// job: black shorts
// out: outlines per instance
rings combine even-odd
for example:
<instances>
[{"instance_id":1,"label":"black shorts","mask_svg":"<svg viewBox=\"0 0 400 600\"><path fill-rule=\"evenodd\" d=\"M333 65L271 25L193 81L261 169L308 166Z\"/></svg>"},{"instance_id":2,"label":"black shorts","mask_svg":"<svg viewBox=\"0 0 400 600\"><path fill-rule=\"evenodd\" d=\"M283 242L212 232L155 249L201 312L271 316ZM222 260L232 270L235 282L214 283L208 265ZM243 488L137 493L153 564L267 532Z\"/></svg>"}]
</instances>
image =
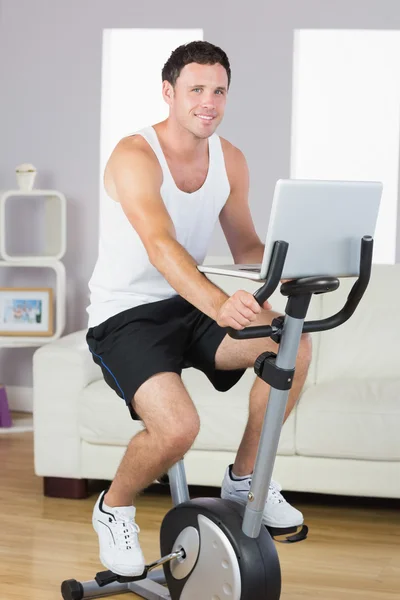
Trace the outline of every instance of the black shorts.
<instances>
[{"instance_id":1,"label":"black shorts","mask_svg":"<svg viewBox=\"0 0 400 600\"><path fill-rule=\"evenodd\" d=\"M227 391L239 381L246 369L224 370L217 370L215 366L215 357L217 349L226 335L226 330L179 295L168 299L138 306L117 314L98 325L88 329L86 339L94 360L101 368L106 382L126 403L134 420L141 419L133 409L131 402L138 388L150 377L160 372L174 372L180 375L184 368L192 367L203 371L217 391Z\"/></svg>"}]
</instances>

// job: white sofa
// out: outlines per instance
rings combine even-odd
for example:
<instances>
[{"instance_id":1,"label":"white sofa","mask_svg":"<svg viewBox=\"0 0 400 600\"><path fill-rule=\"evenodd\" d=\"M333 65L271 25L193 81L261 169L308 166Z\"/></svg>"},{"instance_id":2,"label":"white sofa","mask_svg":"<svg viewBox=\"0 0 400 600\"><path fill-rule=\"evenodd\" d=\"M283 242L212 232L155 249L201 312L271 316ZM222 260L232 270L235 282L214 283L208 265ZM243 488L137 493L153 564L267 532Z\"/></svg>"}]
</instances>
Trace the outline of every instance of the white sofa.
<instances>
[{"instance_id":1,"label":"white sofa","mask_svg":"<svg viewBox=\"0 0 400 600\"><path fill-rule=\"evenodd\" d=\"M338 329L313 334L313 357L307 381L296 407L283 427L274 474L285 490L360 496L400 498L400 264L392 265L374 265L369 286L354 316ZM42 347L35 352L33 362L34 392L34 457L36 474L45 478L45 482L113 478L128 441L142 427L142 423L132 421L123 401L103 381L100 369L94 364L85 342L85 331L78 331ZM189 484L220 486L226 466L233 461L246 422L249 390L256 375L250 368L239 383L228 393L216 392L203 374L193 369L186 369L183 379L198 409L201 420L201 430L193 447L184 459ZM338 291L313 297L307 319L325 318L342 308L355 279L343 279ZM211 279L229 293L241 288L252 292L260 285L244 280L215 276ZM271 298L273 308L283 313L286 300L277 290ZM69 495L65 488L60 495Z\"/></svg>"}]
</instances>

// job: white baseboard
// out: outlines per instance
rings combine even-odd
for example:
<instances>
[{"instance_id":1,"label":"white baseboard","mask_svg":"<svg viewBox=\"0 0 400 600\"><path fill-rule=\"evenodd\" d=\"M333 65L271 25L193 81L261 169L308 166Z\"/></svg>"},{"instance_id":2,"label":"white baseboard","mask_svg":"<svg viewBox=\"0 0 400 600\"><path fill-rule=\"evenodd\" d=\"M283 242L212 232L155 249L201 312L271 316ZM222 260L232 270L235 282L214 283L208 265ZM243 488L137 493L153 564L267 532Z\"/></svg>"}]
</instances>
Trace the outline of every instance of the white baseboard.
<instances>
[{"instance_id":1,"label":"white baseboard","mask_svg":"<svg viewBox=\"0 0 400 600\"><path fill-rule=\"evenodd\" d=\"M18 418L13 418L12 427L0 427L0 435L17 433L28 432L33 431L33 415L26 416L26 415L22 417L18 414Z\"/></svg>"},{"instance_id":2,"label":"white baseboard","mask_svg":"<svg viewBox=\"0 0 400 600\"><path fill-rule=\"evenodd\" d=\"M17 386L6 386L6 391L10 410L17 411L32 413L33 411L33 390L31 387Z\"/></svg>"}]
</instances>

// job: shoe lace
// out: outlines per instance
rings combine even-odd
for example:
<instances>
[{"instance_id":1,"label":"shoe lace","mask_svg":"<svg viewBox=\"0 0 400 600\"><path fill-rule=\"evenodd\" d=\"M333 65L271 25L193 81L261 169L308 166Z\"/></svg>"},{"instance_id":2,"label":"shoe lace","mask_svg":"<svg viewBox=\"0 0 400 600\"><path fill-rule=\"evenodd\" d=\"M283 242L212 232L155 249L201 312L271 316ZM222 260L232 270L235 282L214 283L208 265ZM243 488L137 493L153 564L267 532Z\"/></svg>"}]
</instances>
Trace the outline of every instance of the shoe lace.
<instances>
[{"instance_id":1,"label":"shoe lace","mask_svg":"<svg viewBox=\"0 0 400 600\"><path fill-rule=\"evenodd\" d=\"M279 483L278 483L273 480L272 479L269 486L268 501L269 502L273 504L284 503L285 499L284 498L280 492L282 488ZM251 482L252 482L251 478L249 478L249 487L251 486Z\"/></svg>"},{"instance_id":2,"label":"shoe lace","mask_svg":"<svg viewBox=\"0 0 400 600\"><path fill-rule=\"evenodd\" d=\"M272 480L269 487L269 491L268 500L275 504L282 503L285 501L280 491L281 488L279 484L278 484Z\"/></svg>"},{"instance_id":3,"label":"shoe lace","mask_svg":"<svg viewBox=\"0 0 400 600\"><path fill-rule=\"evenodd\" d=\"M138 546L138 536L140 529L133 519L130 519L116 510L114 514L116 520L114 526L114 533L116 544L120 550L131 550Z\"/></svg>"}]
</instances>

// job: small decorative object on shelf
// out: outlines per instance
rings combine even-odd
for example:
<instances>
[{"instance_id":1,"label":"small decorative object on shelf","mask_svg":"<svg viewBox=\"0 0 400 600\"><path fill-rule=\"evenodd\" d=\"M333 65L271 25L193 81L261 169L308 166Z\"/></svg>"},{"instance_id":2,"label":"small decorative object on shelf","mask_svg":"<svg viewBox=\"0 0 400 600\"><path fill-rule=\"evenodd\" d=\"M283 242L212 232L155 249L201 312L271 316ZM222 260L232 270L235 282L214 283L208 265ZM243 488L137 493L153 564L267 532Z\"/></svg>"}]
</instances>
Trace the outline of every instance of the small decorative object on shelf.
<instances>
[{"instance_id":1,"label":"small decorative object on shelf","mask_svg":"<svg viewBox=\"0 0 400 600\"><path fill-rule=\"evenodd\" d=\"M16 173L17 183L20 190L27 191L31 191L33 188L37 172L36 168L32 164L28 163L24 163L16 167Z\"/></svg>"},{"instance_id":2,"label":"small decorative object on shelf","mask_svg":"<svg viewBox=\"0 0 400 600\"><path fill-rule=\"evenodd\" d=\"M4 386L0 385L0 428L8 428L12 427L12 421L11 414L9 408L6 390Z\"/></svg>"},{"instance_id":3,"label":"small decorative object on shelf","mask_svg":"<svg viewBox=\"0 0 400 600\"><path fill-rule=\"evenodd\" d=\"M52 336L54 331L53 322L53 288L0 288L0 335L5 336Z\"/></svg>"}]
</instances>

